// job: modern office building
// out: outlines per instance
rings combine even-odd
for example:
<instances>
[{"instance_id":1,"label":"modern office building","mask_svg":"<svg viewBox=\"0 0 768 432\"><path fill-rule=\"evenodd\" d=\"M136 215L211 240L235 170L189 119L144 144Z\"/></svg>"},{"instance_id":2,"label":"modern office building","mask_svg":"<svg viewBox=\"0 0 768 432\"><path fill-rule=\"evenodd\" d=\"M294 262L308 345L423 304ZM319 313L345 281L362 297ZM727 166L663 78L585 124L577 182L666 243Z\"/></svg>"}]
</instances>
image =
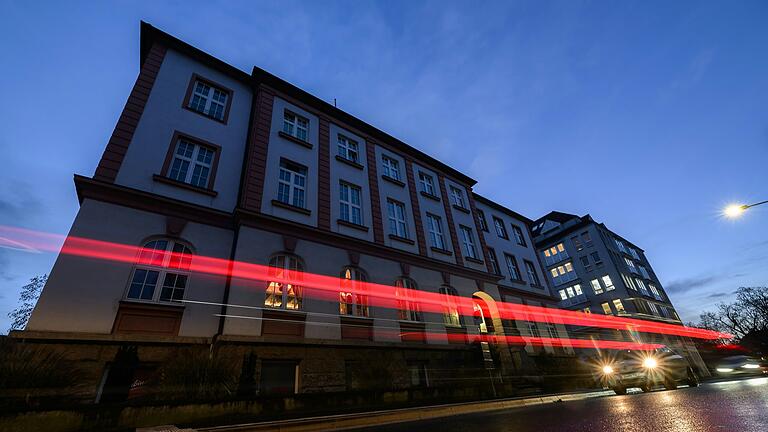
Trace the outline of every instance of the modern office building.
<instances>
[{"instance_id":1,"label":"modern office building","mask_svg":"<svg viewBox=\"0 0 768 432\"><path fill-rule=\"evenodd\" d=\"M559 299L561 308L610 315L615 315L682 325L679 317L642 249L595 220L590 215L580 216L554 211L533 222L532 229L535 243L553 291ZM709 374L691 340L674 337L660 337L644 334L631 336L646 338L645 342L658 341L676 348L699 368L701 373Z\"/></svg>"},{"instance_id":2,"label":"modern office building","mask_svg":"<svg viewBox=\"0 0 768 432\"><path fill-rule=\"evenodd\" d=\"M111 382L110 369L127 345L135 352L135 374L150 375L154 366L177 354L180 347L214 345L243 357L243 368L252 368L258 394L344 391L363 387L364 377L378 376L391 388L464 386L479 377L487 381L489 368L500 384L529 365L538 354L573 355L569 347L477 343L481 334L567 337L565 326L558 322L542 323L502 320L494 304L499 301L553 307L557 304L536 252L528 219L473 193L474 179L326 102L258 68L247 74L143 22L139 74L93 176L74 176L80 207L69 236L137 247L136 262L102 260L64 253L59 255L26 330L13 336L29 341L67 345L67 355L85 357L95 372L94 397ZM237 271L250 265L268 265L276 279L317 275L337 277L338 289L332 294L301 283L250 279ZM361 281L399 288L392 308L381 304L376 292L360 293ZM210 258L231 261L235 275L198 273L195 264ZM411 297L415 291L440 296L446 306L440 311L421 311ZM474 313L461 315L455 299L473 299Z\"/></svg>"}]
</instances>

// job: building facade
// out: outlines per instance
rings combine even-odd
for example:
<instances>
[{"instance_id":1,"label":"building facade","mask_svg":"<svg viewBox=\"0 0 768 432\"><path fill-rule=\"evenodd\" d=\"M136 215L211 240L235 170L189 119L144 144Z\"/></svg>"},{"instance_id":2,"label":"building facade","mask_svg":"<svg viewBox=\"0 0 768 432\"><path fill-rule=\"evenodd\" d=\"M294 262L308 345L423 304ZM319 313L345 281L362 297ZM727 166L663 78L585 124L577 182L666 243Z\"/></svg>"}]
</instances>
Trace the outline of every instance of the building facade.
<instances>
[{"instance_id":1,"label":"building facade","mask_svg":"<svg viewBox=\"0 0 768 432\"><path fill-rule=\"evenodd\" d=\"M16 337L82 347L96 372L95 399L111 381L110 372L125 345L135 348L134 370L147 372L182 346L220 344L245 360L242 367L255 369L256 394L325 392L359 389L368 368L386 369L386 385L399 388L457 385L479 377L499 379L526 371L532 358L542 354L570 356L574 350L566 347L495 344L480 342L482 334L566 338L564 324L501 320L494 304L498 301L553 307L557 304L535 249L530 220L473 193L473 179L335 107L256 67L249 75L149 25L142 22L140 73L93 177L74 176L81 207L68 235L138 248L136 262L103 261L60 253L26 330ZM395 299L394 307L382 307L374 293L359 293L360 281L441 295L447 305L440 311L422 311L405 295ZM233 274L198 274L192 265L203 258L231 261L234 269L251 264L269 266L276 280L255 280ZM288 273L338 277L338 291L330 294L300 284L278 281ZM450 305L457 299L472 299L475 306L471 317ZM104 348L89 350L95 342Z\"/></svg>"}]
</instances>

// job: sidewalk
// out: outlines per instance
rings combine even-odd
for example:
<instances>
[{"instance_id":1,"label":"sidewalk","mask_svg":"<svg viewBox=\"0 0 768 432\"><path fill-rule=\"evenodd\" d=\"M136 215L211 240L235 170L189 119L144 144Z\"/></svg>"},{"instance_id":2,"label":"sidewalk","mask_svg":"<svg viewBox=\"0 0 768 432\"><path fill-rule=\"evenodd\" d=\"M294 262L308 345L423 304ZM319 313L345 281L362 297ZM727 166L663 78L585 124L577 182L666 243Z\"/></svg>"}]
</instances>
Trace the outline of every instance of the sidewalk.
<instances>
[{"instance_id":1,"label":"sidewalk","mask_svg":"<svg viewBox=\"0 0 768 432\"><path fill-rule=\"evenodd\" d=\"M450 404L427 406L349 414L323 416L285 420L196 429L197 432L315 432L340 430L395 423L415 421L464 414L484 412L527 406L578 400L615 394L611 391L590 391L585 392L545 395L534 397L515 398L476 402ZM137 432L148 432L195 431L192 429L178 429L171 426L160 426L151 428L137 429Z\"/></svg>"}]
</instances>

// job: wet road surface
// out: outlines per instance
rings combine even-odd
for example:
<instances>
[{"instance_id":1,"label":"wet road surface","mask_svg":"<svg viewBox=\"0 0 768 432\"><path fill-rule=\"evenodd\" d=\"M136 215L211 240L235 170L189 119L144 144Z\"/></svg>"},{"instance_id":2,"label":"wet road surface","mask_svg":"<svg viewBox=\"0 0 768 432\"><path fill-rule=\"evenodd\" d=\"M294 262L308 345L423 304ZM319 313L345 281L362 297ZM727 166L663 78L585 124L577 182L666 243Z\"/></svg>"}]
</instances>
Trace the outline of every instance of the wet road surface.
<instances>
[{"instance_id":1,"label":"wet road surface","mask_svg":"<svg viewBox=\"0 0 768 432\"><path fill-rule=\"evenodd\" d=\"M575 401L511 409L507 410L364 428L359 432L409 432L414 431L483 432L610 431L659 431L682 432L692 431L745 432L768 432L768 378L753 378L730 381L706 383L697 388L682 387L674 391L656 390L650 393L636 393L620 396L615 395Z\"/></svg>"}]
</instances>

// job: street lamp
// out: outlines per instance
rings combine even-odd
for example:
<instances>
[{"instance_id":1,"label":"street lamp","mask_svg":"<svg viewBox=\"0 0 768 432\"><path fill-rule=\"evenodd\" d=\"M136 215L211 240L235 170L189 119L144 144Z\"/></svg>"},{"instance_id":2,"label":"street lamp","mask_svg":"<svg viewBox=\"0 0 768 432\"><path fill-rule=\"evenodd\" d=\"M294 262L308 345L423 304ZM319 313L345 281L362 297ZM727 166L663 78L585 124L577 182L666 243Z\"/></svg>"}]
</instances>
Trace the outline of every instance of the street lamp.
<instances>
[{"instance_id":1,"label":"street lamp","mask_svg":"<svg viewBox=\"0 0 768 432\"><path fill-rule=\"evenodd\" d=\"M768 203L768 200L747 205L745 204L733 204L729 205L723 209L723 214L727 217L733 219L740 217L748 208L754 207L759 205Z\"/></svg>"}]
</instances>

